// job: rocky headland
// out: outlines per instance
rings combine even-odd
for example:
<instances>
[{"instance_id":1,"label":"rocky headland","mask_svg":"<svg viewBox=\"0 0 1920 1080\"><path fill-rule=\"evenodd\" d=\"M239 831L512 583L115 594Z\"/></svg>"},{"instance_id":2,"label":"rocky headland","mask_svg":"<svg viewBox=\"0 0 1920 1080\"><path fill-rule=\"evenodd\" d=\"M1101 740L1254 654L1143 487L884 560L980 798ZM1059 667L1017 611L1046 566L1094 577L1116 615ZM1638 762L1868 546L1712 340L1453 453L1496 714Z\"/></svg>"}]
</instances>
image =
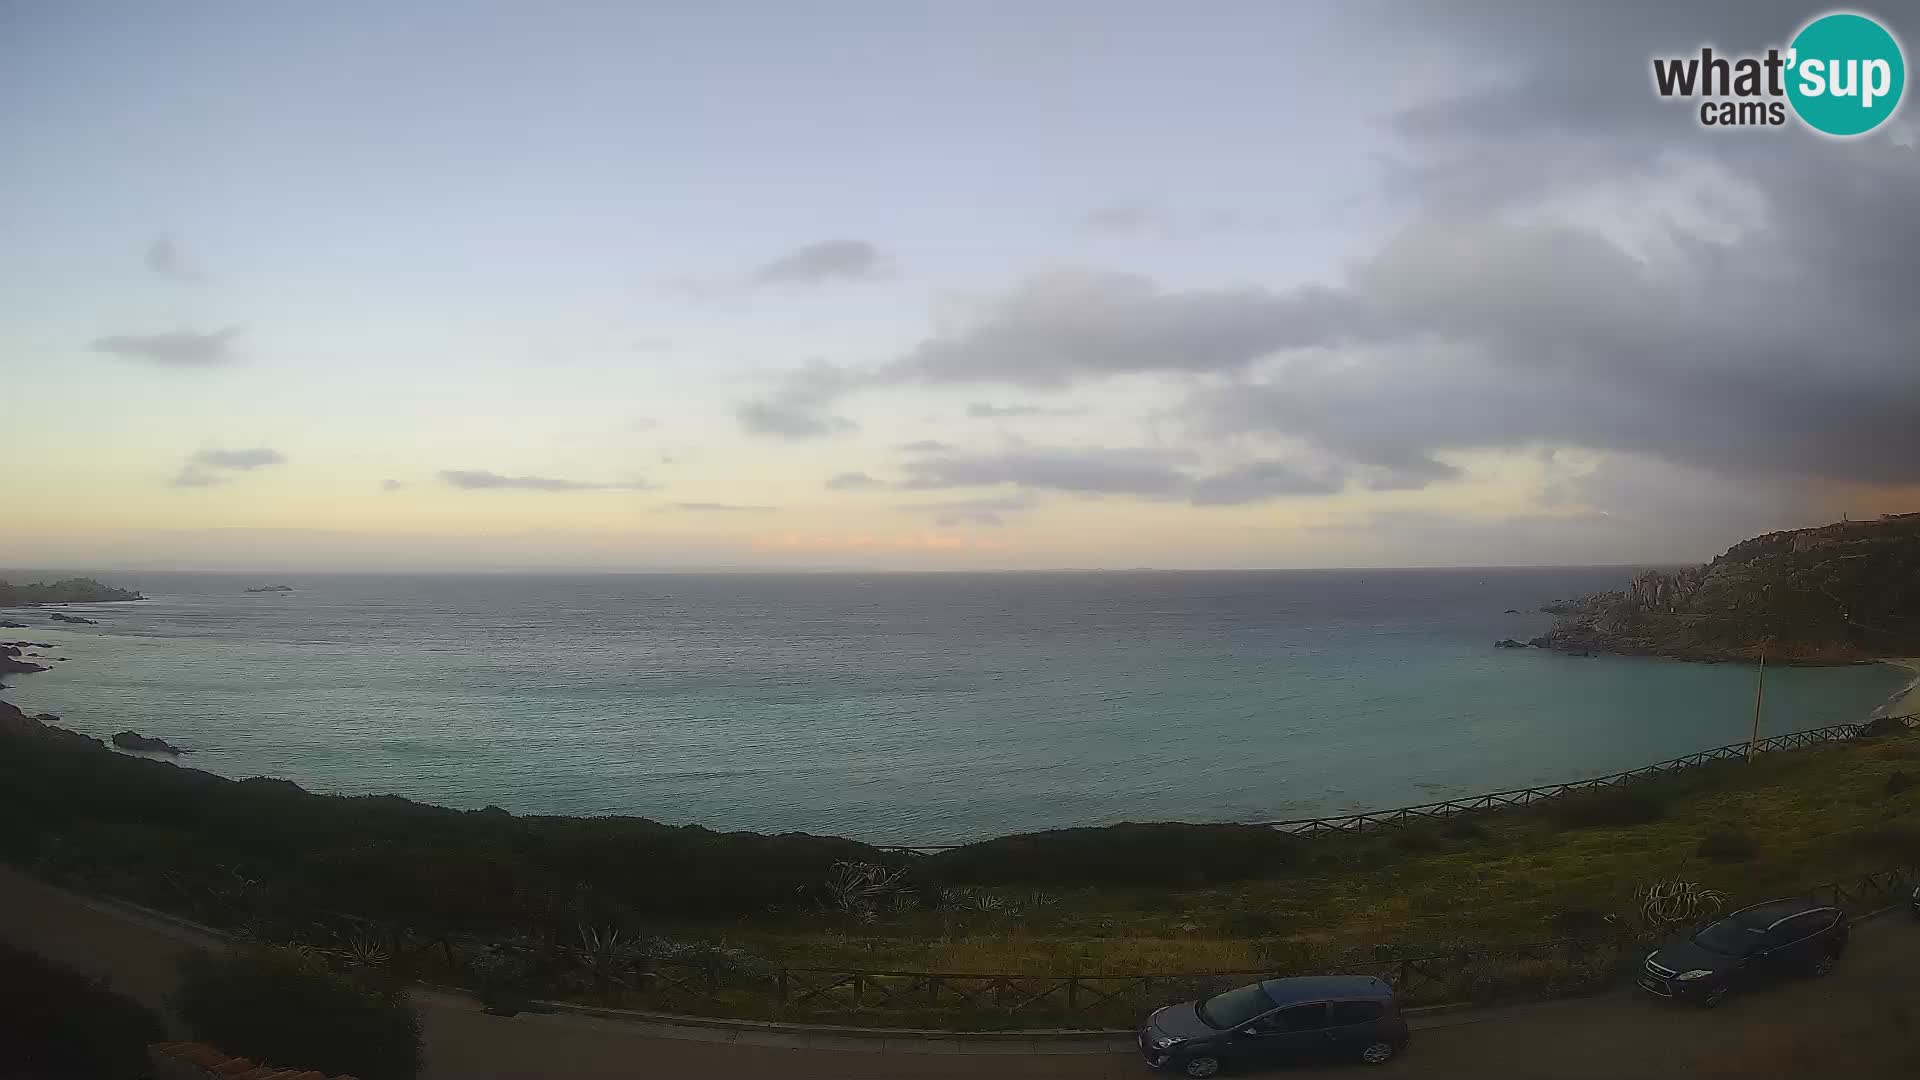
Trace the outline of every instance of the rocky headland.
<instances>
[{"instance_id":1,"label":"rocky headland","mask_svg":"<svg viewBox=\"0 0 1920 1080\"><path fill-rule=\"evenodd\" d=\"M36 606L51 604L121 602L144 600L144 596L137 591L110 587L94 579L76 577L49 583L13 584L0 580L0 607Z\"/></svg>"},{"instance_id":2,"label":"rocky headland","mask_svg":"<svg viewBox=\"0 0 1920 1080\"><path fill-rule=\"evenodd\" d=\"M1768 663L1841 664L1920 656L1920 512L1767 534L1741 542L1707 564L1673 572L1645 569L1619 589L1599 592L1544 608L1558 617L1550 631L1526 644L1560 651L1649 655L1701 661L1758 660L1764 644Z\"/></svg>"}]
</instances>

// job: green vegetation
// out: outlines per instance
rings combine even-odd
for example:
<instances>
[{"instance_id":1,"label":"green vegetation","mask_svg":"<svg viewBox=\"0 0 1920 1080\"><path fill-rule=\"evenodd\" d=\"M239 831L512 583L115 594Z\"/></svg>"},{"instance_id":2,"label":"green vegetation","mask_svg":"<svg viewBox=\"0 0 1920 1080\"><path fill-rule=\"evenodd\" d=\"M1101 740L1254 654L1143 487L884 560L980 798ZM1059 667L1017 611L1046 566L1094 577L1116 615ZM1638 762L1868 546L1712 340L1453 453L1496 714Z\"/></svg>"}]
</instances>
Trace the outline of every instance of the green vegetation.
<instances>
[{"instance_id":1,"label":"green vegetation","mask_svg":"<svg viewBox=\"0 0 1920 1080\"><path fill-rule=\"evenodd\" d=\"M1920 654L1920 573L1920 513L1760 535L1737 544L1710 563L1674 573L1650 570L1638 574L1624 589L1592 594L1553 608L1560 617L1552 631L1534 643L1557 649L1653 654L1695 659L1754 659L1765 641L1770 662L1833 663Z\"/></svg>"},{"instance_id":2,"label":"green vegetation","mask_svg":"<svg viewBox=\"0 0 1920 1080\"><path fill-rule=\"evenodd\" d=\"M418 1020L401 987L374 985L333 971L315 956L295 948L251 947L218 954L195 951L182 962L179 991L171 1003L195 1038L231 1054L287 1068L353 1075L364 1080L412 1080L420 1070L421 1048Z\"/></svg>"},{"instance_id":3,"label":"green vegetation","mask_svg":"<svg viewBox=\"0 0 1920 1080\"><path fill-rule=\"evenodd\" d=\"M82 1080L133 1080L147 1075L146 1045L165 1036L159 1018L144 1006L109 989L107 985L54 965L36 954L0 943L0 1061L23 1071L15 1075Z\"/></svg>"},{"instance_id":4,"label":"green vegetation","mask_svg":"<svg viewBox=\"0 0 1920 1080\"><path fill-rule=\"evenodd\" d=\"M1415 1001L1579 991L1608 976L1618 936L1639 926L1637 890L1654 881L1693 882L1738 904L1920 861L1920 792L1892 779L1920 769L1920 738L1896 724L1889 734L1708 765L1536 804L1354 834L1298 837L1246 826L1127 825L1006 837L916 859L836 838L718 833L633 819L519 818L498 810L460 812L389 798L321 797L278 780L231 781L166 763L113 754L96 742L0 708L0 855L55 879L273 939L322 944L339 964L482 989L504 1010L541 997L570 996L608 1004L775 1014L774 973L790 971L793 996L826 978L799 969L1094 976L1133 973L1366 969L1404 957L1455 955L1447 973L1409 991ZM989 989L979 1005L958 1007L910 980L869 980L857 1000L847 986L813 996L786 1016L914 1024L1003 1023L1016 990ZM1573 937L1595 939L1594 952L1512 951L1512 947ZM1462 952L1480 944L1508 950L1498 962ZM1194 987L1161 982L1139 992L1162 996ZM1134 999L1121 997L1108 1010L1124 1024ZM338 912L375 921L356 930Z\"/></svg>"}]
</instances>

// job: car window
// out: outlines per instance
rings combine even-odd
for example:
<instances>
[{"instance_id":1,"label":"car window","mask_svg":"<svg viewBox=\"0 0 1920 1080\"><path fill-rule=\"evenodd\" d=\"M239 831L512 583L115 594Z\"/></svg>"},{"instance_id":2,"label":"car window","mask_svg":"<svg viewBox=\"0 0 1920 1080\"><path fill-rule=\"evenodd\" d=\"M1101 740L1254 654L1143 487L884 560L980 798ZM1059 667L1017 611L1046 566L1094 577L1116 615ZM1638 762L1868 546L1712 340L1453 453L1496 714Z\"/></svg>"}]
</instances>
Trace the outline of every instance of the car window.
<instances>
[{"instance_id":1,"label":"car window","mask_svg":"<svg viewBox=\"0 0 1920 1080\"><path fill-rule=\"evenodd\" d=\"M1331 1003L1329 1014L1329 1026L1343 1026L1367 1023L1380 1019L1385 1013L1384 1005L1377 1001L1344 1001Z\"/></svg>"},{"instance_id":2,"label":"car window","mask_svg":"<svg viewBox=\"0 0 1920 1080\"><path fill-rule=\"evenodd\" d=\"M1276 1032L1297 1032L1318 1030L1327 1026L1328 1006L1324 1003L1312 1003L1284 1009L1267 1018L1261 1030Z\"/></svg>"},{"instance_id":3,"label":"car window","mask_svg":"<svg viewBox=\"0 0 1920 1080\"><path fill-rule=\"evenodd\" d=\"M1826 911L1815 911L1796 916L1781 924L1774 932L1774 941L1781 943L1793 942L1826 928L1832 920L1831 913Z\"/></svg>"}]
</instances>

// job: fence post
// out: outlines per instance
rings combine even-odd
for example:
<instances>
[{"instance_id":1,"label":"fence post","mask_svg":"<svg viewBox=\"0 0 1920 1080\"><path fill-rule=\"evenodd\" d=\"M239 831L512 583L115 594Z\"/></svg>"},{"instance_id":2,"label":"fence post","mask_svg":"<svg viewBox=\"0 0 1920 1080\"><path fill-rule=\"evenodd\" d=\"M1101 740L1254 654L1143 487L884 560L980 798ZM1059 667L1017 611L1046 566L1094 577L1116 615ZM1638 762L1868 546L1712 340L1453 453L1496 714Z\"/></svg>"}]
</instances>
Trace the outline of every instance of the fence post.
<instances>
[{"instance_id":1,"label":"fence post","mask_svg":"<svg viewBox=\"0 0 1920 1080\"><path fill-rule=\"evenodd\" d=\"M703 969L704 987L709 999L717 997L717 974L718 962L716 956L709 954L704 958Z\"/></svg>"},{"instance_id":2,"label":"fence post","mask_svg":"<svg viewBox=\"0 0 1920 1080\"><path fill-rule=\"evenodd\" d=\"M777 1005L783 1009L786 1005L788 994L788 969L784 964L778 969L777 978Z\"/></svg>"},{"instance_id":3,"label":"fence post","mask_svg":"<svg viewBox=\"0 0 1920 1080\"><path fill-rule=\"evenodd\" d=\"M852 991L852 1004L855 1009L862 1007L863 999L863 976L855 972L852 977L851 985Z\"/></svg>"},{"instance_id":4,"label":"fence post","mask_svg":"<svg viewBox=\"0 0 1920 1080\"><path fill-rule=\"evenodd\" d=\"M1069 1012L1077 1011L1078 1005L1078 979L1074 976L1069 976L1066 985L1066 992L1067 1004Z\"/></svg>"}]
</instances>

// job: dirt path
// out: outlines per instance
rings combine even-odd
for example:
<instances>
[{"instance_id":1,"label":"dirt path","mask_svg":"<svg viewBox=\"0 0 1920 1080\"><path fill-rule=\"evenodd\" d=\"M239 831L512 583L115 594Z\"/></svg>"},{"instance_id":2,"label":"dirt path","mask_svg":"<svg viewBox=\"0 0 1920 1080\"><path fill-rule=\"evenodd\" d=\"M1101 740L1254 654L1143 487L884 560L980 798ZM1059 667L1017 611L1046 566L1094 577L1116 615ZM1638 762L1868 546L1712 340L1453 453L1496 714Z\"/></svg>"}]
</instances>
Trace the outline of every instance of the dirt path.
<instances>
[{"instance_id":1,"label":"dirt path","mask_svg":"<svg viewBox=\"0 0 1920 1080\"><path fill-rule=\"evenodd\" d=\"M1862 925L1837 972L1823 982L1793 982L1737 1000L1712 1013L1637 1000L1623 995L1475 1013L1417 1031L1408 1056L1368 1077L1578 1077L1623 1076L1912 1078L1920 1072L1920 926L1898 915ZM848 1049L775 1045L785 1037L644 1025L574 1016L489 1017L461 998L419 994L432 1080L699 1076L743 1080L784 1077L876 1080L1048 1077L1063 1080L1139 1079L1149 1074L1136 1055L1083 1046L1080 1053L1037 1055L1017 1045L927 1046L902 1042ZM11 870L0 869L0 937L35 949L70 967L105 975L122 991L159 1008L189 934L105 907L95 908ZM1354 1076L1360 1069L1283 1071L1291 1077Z\"/></svg>"}]
</instances>

